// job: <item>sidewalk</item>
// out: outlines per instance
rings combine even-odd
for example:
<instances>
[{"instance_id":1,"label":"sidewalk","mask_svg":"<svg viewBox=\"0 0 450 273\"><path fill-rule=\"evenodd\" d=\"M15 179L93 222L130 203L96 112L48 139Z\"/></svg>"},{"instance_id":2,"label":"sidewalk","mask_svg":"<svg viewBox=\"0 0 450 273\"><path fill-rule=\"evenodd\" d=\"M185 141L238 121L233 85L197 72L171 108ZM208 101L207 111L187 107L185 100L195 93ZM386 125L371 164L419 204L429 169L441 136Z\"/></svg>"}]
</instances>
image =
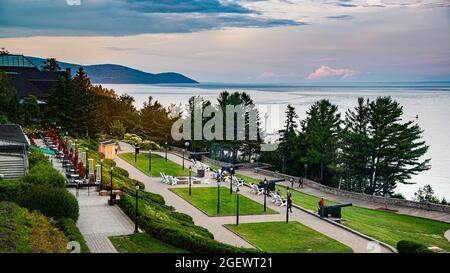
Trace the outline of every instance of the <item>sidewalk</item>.
<instances>
[{"instance_id":1,"label":"sidewalk","mask_svg":"<svg viewBox=\"0 0 450 273\"><path fill-rule=\"evenodd\" d=\"M317 189L304 185L304 188L297 188L294 183L295 190L318 197L322 197L323 196L328 200L339 203L352 203L353 205L365 208L376 209L383 207L383 204L368 202L357 199L348 198L328 193L323 192ZM416 209L408 207L393 206L389 206L390 209L393 209L399 211L396 213L431 219L445 222L450 223L450 214L442 212L422 210L423 209ZM240 169L235 172L245 175L263 180L264 178L271 179L276 179L276 178L255 173L253 169ZM277 183L286 186L290 186L289 181Z\"/></svg>"},{"instance_id":2,"label":"sidewalk","mask_svg":"<svg viewBox=\"0 0 450 273\"><path fill-rule=\"evenodd\" d=\"M99 196L95 187L91 187L88 196L88 189L80 189L78 192L78 196L76 196L76 189L72 188L68 189L77 199L79 206L79 217L77 222L77 226L85 239L91 253L118 253L108 238L110 236L128 235L134 232L134 223L116 206L110 206L106 203L109 197L105 196ZM65 177L65 175L62 165L59 161L52 157L53 167L61 172ZM41 140L35 140L39 147L46 147Z\"/></svg>"},{"instance_id":3,"label":"sidewalk","mask_svg":"<svg viewBox=\"0 0 450 273\"><path fill-rule=\"evenodd\" d=\"M114 160L116 160L118 166L125 169L129 172L131 178L144 182L147 190L160 194L164 197L168 205L174 206L178 211L188 214L193 218L195 223L208 229L214 236L216 240L226 243L238 246L252 247L250 244L224 227L222 225L235 223L235 216L223 217L209 217L182 198L175 194L168 189L172 186L161 183L159 177L150 177L140 171L130 164L118 157ZM340 227L327 222L298 209L294 209L289 216L291 221L297 221L352 248L354 252L362 253L371 251L371 247L373 242L369 240ZM280 213L273 215L249 215L240 217L241 223L273 221L285 221L286 208L277 206L273 204L268 199L267 206ZM252 194L249 188L243 187L241 194L259 203L263 203L263 197ZM168 159L181 165L182 158L174 154L168 153ZM392 252L388 247L380 246L380 252L390 253ZM131 152L135 149L126 148L121 144L122 152ZM193 185L193 187L200 187L217 186L213 183L206 185ZM163 156L164 152L153 152Z\"/></svg>"}]
</instances>

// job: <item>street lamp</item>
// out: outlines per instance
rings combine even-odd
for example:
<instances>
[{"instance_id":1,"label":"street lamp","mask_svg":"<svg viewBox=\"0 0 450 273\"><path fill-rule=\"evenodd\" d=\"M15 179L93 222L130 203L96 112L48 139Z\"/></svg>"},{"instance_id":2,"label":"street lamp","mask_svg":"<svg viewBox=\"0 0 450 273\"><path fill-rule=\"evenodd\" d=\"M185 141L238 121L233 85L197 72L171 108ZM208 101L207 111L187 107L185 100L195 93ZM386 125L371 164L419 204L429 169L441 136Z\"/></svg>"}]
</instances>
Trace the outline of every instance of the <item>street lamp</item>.
<instances>
[{"instance_id":1,"label":"street lamp","mask_svg":"<svg viewBox=\"0 0 450 273\"><path fill-rule=\"evenodd\" d=\"M289 221L289 203L290 193L290 189L291 188L287 187L287 192L286 207L286 223L290 222Z\"/></svg>"},{"instance_id":2,"label":"street lamp","mask_svg":"<svg viewBox=\"0 0 450 273\"><path fill-rule=\"evenodd\" d=\"M191 183L192 185L191 181L192 183L191 178L191 172L192 166L189 166L189 196L191 196L191 189L192 186Z\"/></svg>"},{"instance_id":3,"label":"street lamp","mask_svg":"<svg viewBox=\"0 0 450 273\"><path fill-rule=\"evenodd\" d=\"M220 212L220 179L218 175L217 180L217 186L218 192L217 207L217 213L219 216Z\"/></svg>"},{"instance_id":4,"label":"street lamp","mask_svg":"<svg viewBox=\"0 0 450 273\"><path fill-rule=\"evenodd\" d=\"M102 174L103 170L102 172L103 168L103 164L104 160L103 158L101 159L100 160L101 165L100 174L100 191L102 190L103 180L103 176Z\"/></svg>"},{"instance_id":5,"label":"street lamp","mask_svg":"<svg viewBox=\"0 0 450 273\"><path fill-rule=\"evenodd\" d=\"M232 195L232 188L233 176L232 176L234 171L232 165L230 168L230 195Z\"/></svg>"},{"instance_id":6,"label":"street lamp","mask_svg":"<svg viewBox=\"0 0 450 273\"><path fill-rule=\"evenodd\" d=\"M89 158L88 154L89 148L87 147L85 148L86 154L86 162L87 160L86 164L87 162L86 167L86 177L89 177Z\"/></svg>"},{"instance_id":7,"label":"street lamp","mask_svg":"<svg viewBox=\"0 0 450 273\"><path fill-rule=\"evenodd\" d=\"M136 192L136 203L135 207L136 205L135 218L135 228L134 233L138 233L139 232L138 230L139 214L138 206L139 194L139 185L140 184L136 183L136 188L135 186Z\"/></svg>"},{"instance_id":8,"label":"street lamp","mask_svg":"<svg viewBox=\"0 0 450 273\"><path fill-rule=\"evenodd\" d=\"M185 150L186 152L188 145L189 147L189 143L187 140L185 143L185 149L183 149L182 164L182 168L184 171L185 167L184 169L184 164Z\"/></svg>"},{"instance_id":9,"label":"street lamp","mask_svg":"<svg viewBox=\"0 0 450 273\"><path fill-rule=\"evenodd\" d=\"M264 178L264 212L266 212L266 202L267 192L268 182L266 178Z\"/></svg>"},{"instance_id":10,"label":"street lamp","mask_svg":"<svg viewBox=\"0 0 450 273\"><path fill-rule=\"evenodd\" d=\"M236 217L236 226L239 226L239 194L240 190L239 189L239 185L236 190L237 205L236 208L237 211L235 212L237 212Z\"/></svg>"},{"instance_id":11,"label":"street lamp","mask_svg":"<svg viewBox=\"0 0 450 273\"><path fill-rule=\"evenodd\" d=\"M137 154L139 154L140 147L139 146L135 146L135 164L137 161Z\"/></svg>"},{"instance_id":12,"label":"street lamp","mask_svg":"<svg viewBox=\"0 0 450 273\"><path fill-rule=\"evenodd\" d=\"M111 205L115 204L113 202L113 171L114 167L112 165L110 168L110 205Z\"/></svg>"},{"instance_id":13,"label":"street lamp","mask_svg":"<svg viewBox=\"0 0 450 273\"><path fill-rule=\"evenodd\" d=\"M167 162L167 155L168 145L167 147L168 143L166 141L165 143L165 162Z\"/></svg>"},{"instance_id":14,"label":"street lamp","mask_svg":"<svg viewBox=\"0 0 450 273\"><path fill-rule=\"evenodd\" d=\"M306 181L307 178L307 166L308 166L306 162L304 166L305 170L305 174L304 177Z\"/></svg>"},{"instance_id":15,"label":"street lamp","mask_svg":"<svg viewBox=\"0 0 450 273\"><path fill-rule=\"evenodd\" d=\"M151 167L152 169L151 162L151 158L152 156L151 149L149 149L149 155L148 160L149 166L148 164L149 168L149 172L151 172Z\"/></svg>"}]
</instances>

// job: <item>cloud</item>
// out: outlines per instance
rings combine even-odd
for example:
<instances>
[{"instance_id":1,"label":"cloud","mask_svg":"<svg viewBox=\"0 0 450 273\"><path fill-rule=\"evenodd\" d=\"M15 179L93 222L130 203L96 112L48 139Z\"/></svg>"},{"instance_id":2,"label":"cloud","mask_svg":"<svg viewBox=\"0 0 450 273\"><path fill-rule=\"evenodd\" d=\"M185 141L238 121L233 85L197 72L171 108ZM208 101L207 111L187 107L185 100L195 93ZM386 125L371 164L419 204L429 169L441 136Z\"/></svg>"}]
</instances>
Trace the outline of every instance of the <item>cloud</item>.
<instances>
[{"instance_id":1,"label":"cloud","mask_svg":"<svg viewBox=\"0 0 450 273\"><path fill-rule=\"evenodd\" d=\"M48 36L118 36L154 33L185 33L232 27L248 27L263 28L285 26L297 26L305 24L295 20L275 18L263 16L257 12L235 3L215 0L173 0L161 1L151 0L147 1L141 0L82 0L79 5L71 5L65 0L43 0L39 1L17 0L1 0L0 19L0 37L18 37L43 35Z\"/></svg>"},{"instance_id":2,"label":"cloud","mask_svg":"<svg viewBox=\"0 0 450 273\"><path fill-rule=\"evenodd\" d=\"M328 19L346 20L352 19L354 17L350 15L337 15L335 16L327 16Z\"/></svg>"},{"instance_id":3,"label":"cloud","mask_svg":"<svg viewBox=\"0 0 450 273\"><path fill-rule=\"evenodd\" d=\"M346 68L336 69L332 68L328 66L322 65L313 72L308 77L309 80L316 80L331 77L338 77L342 79L352 78L353 77L360 73L358 71Z\"/></svg>"}]
</instances>

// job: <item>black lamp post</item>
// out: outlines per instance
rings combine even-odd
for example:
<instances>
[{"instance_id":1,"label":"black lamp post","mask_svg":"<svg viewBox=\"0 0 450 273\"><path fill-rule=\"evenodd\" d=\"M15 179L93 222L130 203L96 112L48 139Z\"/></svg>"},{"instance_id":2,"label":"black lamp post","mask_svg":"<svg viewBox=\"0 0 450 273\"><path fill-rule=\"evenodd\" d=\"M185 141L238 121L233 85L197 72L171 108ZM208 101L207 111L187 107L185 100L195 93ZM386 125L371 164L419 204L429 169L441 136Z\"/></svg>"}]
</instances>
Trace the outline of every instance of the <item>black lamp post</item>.
<instances>
[{"instance_id":1,"label":"black lamp post","mask_svg":"<svg viewBox=\"0 0 450 273\"><path fill-rule=\"evenodd\" d=\"M264 212L266 212L266 210L267 206L266 206L267 190L268 182L266 178L264 180Z\"/></svg>"},{"instance_id":2,"label":"black lamp post","mask_svg":"<svg viewBox=\"0 0 450 273\"><path fill-rule=\"evenodd\" d=\"M232 195L232 188L233 176L234 170L232 166L230 168L230 195Z\"/></svg>"},{"instance_id":3,"label":"black lamp post","mask_svg":"<svg viewBox=\"0 0 450 273\"><path fill-rule=\"evenodd\" d=\"M236 208L237 212L236 210L237 213L236 216L236 226L239 226L239 191L240 193L239 187L237 187L236 192L237 204Z\"/></svg>"},{"instance_id":4,"label":"black lamp post","mask_svg":"<svg viewBox=\"0 0 450 273\"><path fill-rule=\"evenodd\" d=\"M287 188L287 192L286 207L286 223L290 222L289 221L289 206L290 190L288 186Z\"/></svg>"},{"instance_id":5,"label":"black lamp post","mask_svg":"<svg viewBox=\"0 0 450 273\"><path fill-rule=\"evenodd\" d=\"M148 167L150 173L152 168L151 163L151 158L152 156L151 149L149 149L149 152L148 163L149 164Z\"/></svg>"},{"instance_id":6,"label":"black lamp post","mask_svg":"<svg viewBox=\"0 0 450 273\"><path fill-rule=\"evenodd\" d=\"M85 148L86 154L86 172L85 176L88 177L89 177L89 162L88 151L89 151L88 147Z\"/></svg>"},{"instance_id":7,"label":"black lamp post","mask_svg":"<svg viewBox=\"0 0 450 273\"><path fill-rule=\"evenodd\" d=\"M217 186L218 192L217 207L217 213L219 216L220 212L220 180L221 179L217 178Z\"/></svg>"},{"instance_id":8,"label":"black lamp post","mask_svg":"<svg viewBox=\"0 0 450 273\"><path fill-rule=\"evenodd\" d=\"M111 205L115 204L113 202L113 168L115 167L111 166L110 169L110 205Z\"/></svg>"},{"instance_id":9,"label":"black lamp post","mask_svg":"<svg viewBox=\"0 0 450 273\"><path fill-rule=\"evenodd\" d=\"M134 233L138 233L140 231L138 230L139 216L138 204L139 196L139 185L140 184L136 183L136 188L135 186L136 192L136 203L135 207L136 205L135 218L135 228Z\"/></svg>"},{"instance_id":10,"label":"black lamp post","mask_svg":"<svg viewBox=\"0 0 450 273\"><path fill-rule=\"evenodd\" d=\"M165 162L167 162L167 155L168 145L167 147L168 143L166 141L165 143Z\"/></svg>"},{"instance_id":11,"label":"black lamp post","mask_svg":"<svg viewBox=\"0 0 450 273\"><path fill-rule=\"evenodd\" d=\"M185 149L183 149L182 162L182 167L183 171L185 169L184 167L184 163L185 151L189 145L189 142L186 141L185 144Z\"/></svg>"},{"instance_id":12,"label":"black lamp post","mask_svg":"<svg viewBox=\"0 0 450 273\"><path fill-rule=\"evenodd\" d=\"M100 191L102 190L103 180L102 169L103 171L103 161L105 160L101 159L100 160L101 167L100 172L100 187L99 185Z\"/></svg>"},{"instance_id":13,"label":"black lamp post","mask_svg":"<svg viewBox=\"0 0 450 273\"><path fill-rule=\"evenodd\" d=\"M135 149L135 164L137 161L137 154L139 154L140 147L138 146L136 146Z\"/></svg>"},{"instance_id":14,"label":"black lamp post","mask_svg":"<svg viewBox=\"0 0 450 273\"><path fill-rule=\"evenodd\" d=\"M189 166L189 196L191 196L191 189L192 186L191 183L192 185L191 181L192 183L191 178L191 172L192 166Z\"/></svg>"}]
</instances>

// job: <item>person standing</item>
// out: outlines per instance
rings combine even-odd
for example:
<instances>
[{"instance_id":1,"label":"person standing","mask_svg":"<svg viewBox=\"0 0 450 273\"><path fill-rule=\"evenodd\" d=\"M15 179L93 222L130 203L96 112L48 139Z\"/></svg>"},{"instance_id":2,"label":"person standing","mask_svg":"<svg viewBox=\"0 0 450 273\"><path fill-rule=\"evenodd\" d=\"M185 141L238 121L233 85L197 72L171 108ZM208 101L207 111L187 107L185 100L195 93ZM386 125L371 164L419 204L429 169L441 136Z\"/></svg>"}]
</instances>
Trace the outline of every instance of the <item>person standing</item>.
<instances>
[{"instance_id":1,"label":"person standing","mask_svg":"<svg viewBox=\"0 0 450 273\"><path fill-rule=\"evenodd\" d=\"M294 186L294 180L291 176L290 180L291 188L295 187Z\"/></svg>"},{"instance_id":2,"label":"person standing","mask_svg":"<svg viewBox=\"0 0 450 273\"><path fill-rule=\"evenodd\" d=\"M323 217L324 215L324 197L322 197L319 202L319 211L320 217Z\"/></svg>"},{"instance_id":3,"label":"person standing","mask_svg":"<svg viewBox=\"0 0 450 273\"><path fill-rule=\"evenodd\" d=\"M290 212L291 214L292 212L292 193L289 193L288 196L287 203L288 209Z\"/></svg>"}]
</instances>

